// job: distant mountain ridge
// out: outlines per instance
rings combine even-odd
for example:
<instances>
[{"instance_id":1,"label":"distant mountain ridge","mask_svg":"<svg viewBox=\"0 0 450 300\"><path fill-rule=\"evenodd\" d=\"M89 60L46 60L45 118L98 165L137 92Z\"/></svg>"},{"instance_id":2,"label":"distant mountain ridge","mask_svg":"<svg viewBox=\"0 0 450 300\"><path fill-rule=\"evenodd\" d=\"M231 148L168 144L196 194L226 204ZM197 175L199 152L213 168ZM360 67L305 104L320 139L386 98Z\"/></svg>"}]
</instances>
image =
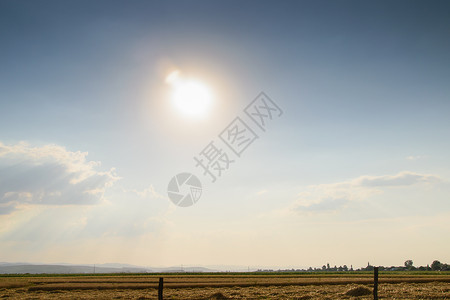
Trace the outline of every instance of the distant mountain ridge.
<instances>
[{"instance_id":1,"label":"distant mountain ridge","mask_svg":"<svg viewBox=\"0 0 450 300\"><path fill-rule=\"evenodd\" d=\"M21 263L16 263L0 262L0 274L63 274L90 273L144 273L167 272L217 272L217 270L210 269L202 267L192 267L182 268L178 267L156 268L150 268L127 264L110 263L91 265L78 265L62 263L56 264L43 264Z\"/></svg>"}]
</instances>

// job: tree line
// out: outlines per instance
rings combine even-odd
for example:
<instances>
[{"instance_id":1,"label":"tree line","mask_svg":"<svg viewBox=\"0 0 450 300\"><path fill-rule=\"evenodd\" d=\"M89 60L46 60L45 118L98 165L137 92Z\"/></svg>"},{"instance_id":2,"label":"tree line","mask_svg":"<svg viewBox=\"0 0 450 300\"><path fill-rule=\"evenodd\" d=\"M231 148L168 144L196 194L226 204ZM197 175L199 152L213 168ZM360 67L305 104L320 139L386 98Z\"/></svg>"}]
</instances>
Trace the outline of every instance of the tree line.
<instances>
[{"instance_id":1,"label":"tree line","mask_svg":"<svg viewBox=\"0 0 450 300\"><path fill-rule=\"evenodd\" d=\"M328 263L320 268L314 268L310 267L306 269L281 269L277 270L269 269L258 269L257 272L336 272L359 271L373 271L374 267L369 263L364 267L357 269L353 269L352 265L349 267L345 265L337 267L338 266L331 267L329 263ZM379 271L450 271L450 265L446 263L442 263L438 260L434 260L430 265L425 266L421 266L415 267L412 260L406 260L403 266L391 266L387 267L383 266L378 266Z\"/></svg>"}]
</instances>

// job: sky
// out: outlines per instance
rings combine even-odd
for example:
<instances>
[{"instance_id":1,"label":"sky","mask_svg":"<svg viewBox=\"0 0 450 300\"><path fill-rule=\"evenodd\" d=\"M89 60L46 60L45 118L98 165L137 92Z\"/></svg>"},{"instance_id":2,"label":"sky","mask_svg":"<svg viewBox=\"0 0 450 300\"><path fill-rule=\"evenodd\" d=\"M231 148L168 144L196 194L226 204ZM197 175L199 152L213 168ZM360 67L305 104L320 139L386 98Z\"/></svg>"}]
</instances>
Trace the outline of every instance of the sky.
<instances>
[{"instance_id":1,"label":"sky","mask_svg":"<svg viewBox=\"0 0 450 300\"><path fill-rule=\"evenodd\" d=\"M324 264L360 267L368 265L401 265L410 258L416 266L430 264L434 260L450 262L450 83L450 2L444 1L109 1L45 1L0 0L0 262L68 263L87 264L116 262L148 266L206 266L226 269L319 267ZM201 196L188 208L173 203L168 192L169 182L180 173L192 174L201 184ZM215 180L195 161L195 157L205 163L210 149L218 150L215 162L224 169L217 170L212 163L208 168ZM181 195L190 194L190 186L179 181ZM240 147L239 155L232 151L232 142ZM230 140L235 129L242 133Z\"/></svg>"}]
</instances>

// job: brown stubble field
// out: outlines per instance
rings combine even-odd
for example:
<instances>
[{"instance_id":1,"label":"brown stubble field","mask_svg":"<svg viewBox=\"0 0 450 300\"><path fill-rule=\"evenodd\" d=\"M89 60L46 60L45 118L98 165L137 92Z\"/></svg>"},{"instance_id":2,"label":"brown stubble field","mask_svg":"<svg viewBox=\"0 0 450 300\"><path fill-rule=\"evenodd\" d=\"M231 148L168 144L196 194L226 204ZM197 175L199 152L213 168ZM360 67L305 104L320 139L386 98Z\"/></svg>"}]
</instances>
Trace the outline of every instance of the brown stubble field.
<instances>
[{"instance_id":1,"label":"brown stubble field","mask_svg":"<svg viewBox=\"0 0 450 300\"><path fill-rule=\"evenodd\" d=\"M159 277L164 277L164 299L304 299L372 299L372 295L367 292L372 290L372 274L301 274L279 275L227 275L221 274L195 275L165 274L163 275L117 275L107 276L103 275L81 276L34 276L0 277L0 298L5 299L157 299L157 289ZM379 282L379 299L450 299L450 274L417 275L381 274Z\"/></svg>"}]
</instances>

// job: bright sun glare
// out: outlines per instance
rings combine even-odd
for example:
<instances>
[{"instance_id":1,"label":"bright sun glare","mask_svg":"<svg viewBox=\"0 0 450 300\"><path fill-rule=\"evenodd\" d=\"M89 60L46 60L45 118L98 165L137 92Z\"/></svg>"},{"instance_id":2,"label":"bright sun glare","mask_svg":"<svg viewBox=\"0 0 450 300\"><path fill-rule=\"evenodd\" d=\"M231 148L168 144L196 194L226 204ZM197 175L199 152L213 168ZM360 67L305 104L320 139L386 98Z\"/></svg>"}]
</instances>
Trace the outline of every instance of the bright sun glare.
<instances>
[{"instance_id":1,"label":"bright sun glare","mask_svg":"<svg viewBox=\"0 0 450 300\"><path fill-rule=\"evenodd\" d=\"M196 79L181 77L179 70L171 72L166 78L166 82L171 86L171 102L175 109L185 116L198 119L207 117L209 111L212 105L212 95L210 89L202 82Z\"/></svg>"}]
</instances>

